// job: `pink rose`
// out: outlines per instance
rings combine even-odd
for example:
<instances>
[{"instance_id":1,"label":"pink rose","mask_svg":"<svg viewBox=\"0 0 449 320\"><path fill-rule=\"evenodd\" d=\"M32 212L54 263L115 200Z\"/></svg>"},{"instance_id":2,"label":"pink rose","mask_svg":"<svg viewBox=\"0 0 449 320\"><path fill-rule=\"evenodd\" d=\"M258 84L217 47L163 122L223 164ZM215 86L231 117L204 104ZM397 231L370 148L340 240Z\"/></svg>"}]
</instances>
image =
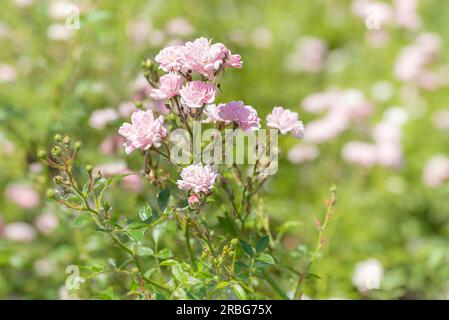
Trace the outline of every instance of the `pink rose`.
<instances>
[{"instance_id":1,"label":"pink rose","mask_svg":"<svg viewBox=\"0 0 449 320\"><path fill-rule=\"evenodd\" d=\"M298 118L298 114L282 107L274 107L271 114L267 115L267 126L269 127L278 129L282 135L284 135L291 131L293 135L298 138L303 138L304 134L304 126L302 122Z\"/></svg>"},{"instance_id":2,"label":"pink rose","mask_svg":"<svg viewBox=\"0 0 449 320\"><path fill-rule=\"evenodd\" d=\"M167 131L164 125L164 117L160 116L156 119L155 119L151 110L141 111L134 112L131 116L131 124L125 122L120 128L118 132L128 140L124 144L126 153L129 154L137 149L143 150L147 150L153 147L158 148L161 144L163 138L167 135Z\"/></svg>"},{"instance_id":3,"label":"pink rose","mask_svg":"<svg viewBox=\"0 0 449 320\"><path fill-rule=\"evenodd\" d=\"M424 183L429 187L436 187L441 185L448 181L449 181L449 158L444 155L436 155L429 160L426 165L424 169L423 176L422 178Z\"/></svg>"},{"instance_id":4,"label":"pink rose","mask_svg":"<svg viewBox=\"0 0 449 320\"><path fill-rule=\"evenodd\" d=\"M351 164L359 165L365 167L371 167L375 165L377 158L377 154L376 145L363 142L354 141L348 143L343 147L342 152L342 156L345 161Z\"/></svg>"},{"instance_id":5,"label":"pink rose","mask_svg":"<svg viewBox=\"0 0 449 320\"><path fill-rule=\"evenodd\" d=\"M188 197L188 203L190 207L193 207L199 204L200 202L200 200L198 196L194 194Z\"/></svg>"},{"instance_id":6,"label":"pink rose","mask_svg":"<svg viewBox=\"0 0 449 320\"><path fill-rule=\"evenodd\" d=\"M260 119L257 114L257 111L251 106L247 106L241 101L235 101L225 104L221 104L218 106L219 110L218 114L222 119L227 121L231 121L235 123L245 132L258 130L260 127Z\"/></svg>"},{"instance_id":7,"label":"pink rose","mask_svg":"<svg viewBox=\"0 0 449 320\"><path fill-rule=\"evenodd\" d=\"M205 104L209 104L214 102L217 93L215 87L212 83L208 83L201 81L191 81L184 85L179 92L181 96L181 101L183 105L192 108L201 108Z\"/></svg>"},{"instance_id":8,"label":"pink rose","mask_svg":"<svg viewBox=\"0 0 449 320\"><path fill-rule=\"evenodd\" d=\"M157 100L170 99L177 95L183 84L183 77L175 73L170 73L161 77L159 81L159 89L153 89L150 95L152 98Z\"/></svg>"},{"instance_id":9,"label":"pink rose","mask_svg":"<svg viewBox=\"0 0 449 320\"><path fill-rule=\"evenodd\" d=\"M196 193L202 192L208 194L213 187L218 176L218 173L209 165L202 166L201 164L192 164L182 170L180 174L181 179L176 181L179 189L189 191Z\"/></svg>"},{"instance_id":10,"label":"pink rose","mask_svg":"<svg viewBox=\"0 0 449 320\"><path fill-rule=\"evenodd\" d=\"M9 240L15 242L19 242L26 243L31 242L35 239L37 235L35 230L30 224L23 222L16 222L14 223L6 224L4 232L4 237Z\"/></svg>"},{"instance_id":11,"label":"pink rose","mask_svg":"<svg viewBox=\"0 0 449 320\"><path fill-rule=\"evenodd\" d=\"M180 46L170 46L163 49L155 56L155 61L160 64L159 68L166 72L175 71L179 71L183 66L184 46Z\"/></svg>"}]
</instances>

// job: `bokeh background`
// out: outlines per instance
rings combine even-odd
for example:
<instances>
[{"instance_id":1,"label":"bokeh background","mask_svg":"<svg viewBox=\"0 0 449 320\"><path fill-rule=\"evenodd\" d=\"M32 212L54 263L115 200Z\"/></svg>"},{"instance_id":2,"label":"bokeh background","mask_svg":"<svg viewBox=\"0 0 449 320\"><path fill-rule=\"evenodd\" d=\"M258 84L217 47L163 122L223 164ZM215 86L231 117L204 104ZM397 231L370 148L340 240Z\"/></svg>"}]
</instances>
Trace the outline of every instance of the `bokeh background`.
<instances>
[{"instance_id":1,"label":"bokeh background","mask_svg":"<svg viewBox=\"0 0 449 320\"><path fill-rule=\"evenodd\" d=\"M145 95L147 89L140 70L141 60L154 56L164 46L204 36L224 43L235 53L241 54L245 68L228 71L221 84L227 100L242 100L255 107L263 119L277 104L298 112L306 127L306 138L299 143L292 138L281 139L282 156L278 174L263 189L265 206L275 224L289 227L284 239L285 248L293 253L314 245L317 235L313 221L324 214L330 186L335 183L338 190L338 203L328 231L328 241L312 271L321 278L306 288L305 295L311 299L353 298L376 299L445 299L449 297L449 57L449 7L445 0L363 1L327 0L306 1L228 0L207 1L191 0L66 1L34 0L1 0L0 18L0 298L39 299L69 298L64 286L67 265L94 265L112 255L109 243L91 227L46 199L45 191L50 184L48 170L36 159L36 149L49 145L55 133L67 133L83 143L82 163L91 163L113 172L139 169L139 157L125 157L116 130L133 108L132 101ZM112 191L114 209L134 216L137 206L149 196L146 181L128 181ZM97 275L90 285L100 296L86 289L80 297L116 298L106 275ZM380 288L372 291L366 285L366 277L381 277ZM79 30L76 26L76 12L71 5L80 10Z\"/></svg>"}]
</instances>

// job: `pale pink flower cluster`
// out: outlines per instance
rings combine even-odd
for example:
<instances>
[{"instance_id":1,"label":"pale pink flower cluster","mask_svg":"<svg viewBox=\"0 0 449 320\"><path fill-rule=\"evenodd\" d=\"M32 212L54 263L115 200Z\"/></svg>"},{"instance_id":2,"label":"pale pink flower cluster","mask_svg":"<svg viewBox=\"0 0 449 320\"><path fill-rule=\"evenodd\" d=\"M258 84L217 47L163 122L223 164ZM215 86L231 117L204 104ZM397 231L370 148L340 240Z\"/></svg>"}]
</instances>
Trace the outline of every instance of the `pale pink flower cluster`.
<instances>
[{"instance_id":1,"label":"pale pink flower cluster","mask_svg":"<svg viewBox=\"0 0 449 320\"><path fill-rule=\"evenodd\" d=\"M369 19L376 19L375 23L378 23L380 28L384 28L392 25L413 31L418 30L421 26L421 19L418 13L418 0L394 0L393 6L385 2L372 0L355 0L352 4L352 9L353 13L366 21Z\"/></svg>"},{"instance_id":2,"label":"pale pink flower cluster","mask_svg":"<svg viewBox=\"0 0 449 320\"><path fill-rule=\"evenodd\" d=\"M137 149L146 151L152 147L159 148L163 138L167 135L167 131L164 125L164 120L163 116L155 118L151 109L146 111L140 111L134 112L131 116L131 124L125 123L119 128L119 133L126 138L126 142L124 144L126 153L129 154Z\"/></svg>"},{"instance_id":3,"label":"pale pink flower cluster","mask_svg":"<svg viewBox=\"0 0 449 320\"><path fill-rule=\"evenodd\" d=\"M209 104L204 108L203 112L206 116L207 118L202 122L205 123L209 123L218 124L223 123L227 125L231 123L231 121L226 121L221 118L219 114L219 109L217 105L213 104Z\"/></svg>"},{"instance_id":4,"label":"pale pink flower cluster","mask_svg":"<svg viewBox=\"0 0 449 320\"><path fill-rule=\"evenodd\" d=\"M272 113L267 116L267 126L269 127L278 129L282 135L284 135L291 132L294 137L299 138L304 138L304 126L302 122L298 117L298 113L292 111L288 109L284 109L284 108L280 106L273 107Z\"/></svg>"},{"instance_id":5,"label":"pale pink flower cluster","mask_svg":"<svg viewBox=\"0 0 449 320\"><path fill-rule=\"evenodd\" d=\"M181 190L190 191L197 194L201 192L207 195L213 187L218 177L218 173L209 165L196 164L192 164L182 170L180 174L181 179L177 181L177 185Z\"/></svg>"},{"instance_id":6,"label":"pale pink flower cluster","mask_svg":"<svg viewBox=\"0 0 449 320\"><path fill-rule=\"evenodd\" d=\"M345 145L342 151L342 157L346 162L356 164L365 167L371 167L377 164L378 165L389 168L397 168L401 166L403 159L401 141L402 132L401 127L407 120L407 113L399 108L390 108L385 112L383 120L374 127L373 132L374 143L356 142L351 142Z\"/></svg>"},{"instance_id":7,"label":"pale pink flower cluster","mask_svg":"<svg viewBox=\"0 0 449 320\"><path fill-rule=\"evenodd\" d=\"M299 40L293 52L288 55L285 63L285 67L287 71L293 72L316 73L321 71L325 65L328 48L326 42L319 38L313 37L304 37Z\"/></svg>"},{"instance_id":8,"label":"pale pink flower cluster","mask_svg":"<svg viewBox=\"0 0 449 320\"><path fill-rule=\"evenodd\" d=\"M436 34L426 33L420 35L413 44L402 49L396 62L394 71L396 78L402 81L409 82L414 82L420 84L426 85L426 80L429 81L429 71L425 68L434 61L441 48L441 38Z\"/></svg>"},{"instance_id":9,"label":"pale pink flower cluster","mask_svg":"<svg viewBox=\"0 0 449 320\"><path fill-rule=\"evenodd\" d=\"M159 89L153 89L150 95L153 99L159 100L170 99L177 95L182 87L184 82L182 76L176 73L169 73L162 76L159 80Z\"/></svg>"},{"instance_id":10,"label":"pale pink flower cluster","mask_svg":"<svg viewBox=\"0 0 449 320\"><path fill-rule=\"evenodd\" d=\"M444 183L449 181L449 157L442 155L436 155L429 160L425 166L422 177L424 183L429 187L437 187L444 184Z\"/></svg>"},{"instance_id":11,"label":"pale pink flower cluster","mask_svg":"<svg viewBox=\"0 0 449 320\"><path fill-rule=\"evenodd\" d=\"M225 67L240 68L242 67L242 62L239 55L232 54L230 50L221 43L211 44L210 40L203 37L192 42L188 42L184 45L172 46L162 49L155 58L155 61L159 63L162 70L166 72L172 71L185 73L192 72L197 72L211 80L214 77L218 71Z\"/></svg>"},{"instance_id":12,"label":"pale pink flower cluster","mask_svg":"<svg viewBox=\"0 0 449 320\"><path fill-rule=\"evenodd\" d=\"M303 109L309 112L316 113L326 112L323 117L309 123L305 128L305 141L312 143L322 143L334 138L339 135L348 128L351 122L360 122L369 116L373 111L373 106L371 102L367 100L363 92L355 89L337 90L339 89L330 89L323 92L315 93L308 96L303 99L302 104Z\"/></svg>"},{"instance_id":13,"label":"pale pink flower cluster","mask_svg":"<svg viewBox=\"0 0 449 320\"><path fill-rule=\"evenodd\" d=\"M179 92L181 96L181 101L184 106L191 108L200 108L204 105L213 103L217 94L216 89L213 83L209 83L201 81L192 81L185 84Z\"/></svg>"},{"instance_id":14,"label":"pale pink flower cluster","mask_svg":"<svg viewBox=\"0 0 449 320\"><path fill-rule=\"evenodd\" d=\"M259 118L256 110L252 106L246 105L241 101L234 101L226 104L222 104L218 105L218 113L219 117L225 121L230 121L238 125L238 126L242 131L246 132L258 130L261 127Z\"/></svg>"},{"instance_id":15,"label":"pale pink flower cluster","mask_svg":"<svg viewBox=\"0 0 449 320\"><path fill-rule=\"evenodd\" d=\"M5 197L9 200L14 203L18 206L23 209L34 209L39 205L40 201L40 196L38 192L32 187L26 184L17 183L11 184L6 186L5 193Z\"/></svg>"}]
</instances>

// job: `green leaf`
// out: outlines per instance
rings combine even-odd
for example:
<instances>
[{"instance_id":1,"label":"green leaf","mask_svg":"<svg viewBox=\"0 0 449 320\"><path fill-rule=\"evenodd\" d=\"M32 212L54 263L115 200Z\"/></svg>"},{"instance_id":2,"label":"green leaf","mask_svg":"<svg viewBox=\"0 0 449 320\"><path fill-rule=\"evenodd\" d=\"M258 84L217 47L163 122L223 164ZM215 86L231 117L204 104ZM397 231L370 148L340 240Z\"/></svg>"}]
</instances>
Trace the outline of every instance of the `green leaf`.
<instances>
[{"instance_id":1,"label":"green leaf","mask_svg":"<svg viewBox=\"0 0 449 320\"><path fill-rule=\"evenodd\" d=\"M234 224L229 218L225 217L218 216L218 219L219 223L224 230L226 232L233 236L236 236L237 234L236 228Z\"/></svg>"},{"instance_id":2,"label":"green leaf","mask_svg":"<svg viewBox=\"0 0 449 320\"><path fill-rule=\"evenodd\" d=\"M249 244L243 240L240 240L239 242L241 247L245 253L246 253L250 256L253 256L254 254L253 248L252 248L250 244Z\"/></svg>"},{"instance_id":3,"label":"green leaf","mask_svg":"<svg viewBox=\"0 0 449 320\"><path fill-rule=\"evenodd\" d=\"M74 226L79 227L84 226L89 222L90 222L91 217L86 213L82 213L78 215L77 215L73 221Z\"/></svg>"},{"instance_id":4,"label":"green leaf","mask_svg":"<svg viewBox=\"0 0 449 320\"><path fill-rule=\"evenodd\" d=\"M163 223L157 224L153 229L152 233L153 239L156 242L154 243L158 243L161 237L165 231L167 227L167 223L165 222Z\"/></svg>"},{"instance_id":5,"label":"green leaf","mask_svg":"<svg viewBox=\"0 0 449 320\"><path fill-rule=\"evenodd\" d=\"M163 261L158 265L163 266L172 266L176 264L178 264L178 262L176 260L172 259L168 259Z\"/></svg>"},{"instance_id":6,"label":"green leaf","mask_svg":"<svg viewBox=\"0 0 449 320\"><path fill-rule=\"evenodd\" d=\"M183 283L187 282L188 278L188 276L182 269L181 265L177 264L176 264L172 266L171 269L173 275L179 282Z\"/></svg>"},{"instance_id":7,"label":"green leaf","mask_svg":"<svg viewBox=\"0 0 449 320\"><path fill-rule=\"evenodd\" d=\"M142 221L146 221L152 217L152 210L148 203L145 203L144 205L139 208L138 213L139 216Z\"/></svg>"},{"instance_id":8,"label":"green leaf","mask_svg":"<svg viewBox=\"0 0 449 320\"><path fill-rule=\"evenodd\" d=\"M258 258L257 256L256 260L270 265L274 265L275 264L275 260L274 259L271 255L264 253L262 253Z\"/></svg>"},{"instance_id":9,"label":"green leaf","mask_svg":"<svg viewBox=\"0 0 449 320\"><path fill-rule=\"evenodd\" d=\"M164 260L169 258L173 257L173 254L171 250L167 248L165 248L157 252L156 256L159 258Z\"/></svg>"},{"instance_id":10,"label":"green leaf","mask_svg":"<svg viewBox=\"0 0 449 320\"><path fill-rule=\"evenodd\" d=\"M148 224L140 221L135 221L131 223L126 227L126 229L131 230L136 230L146 228L148 228Z\"/></svg>"},{"instance_id":11,"label":"green leaf","mask_svg":"<svg viewBox=\"0 0 449 320\"><path fill-rule=\"evenodd\" d=\"M240 285L236 283L232 283L231 285L234 293L239 300L245 300L247 299L246 292L244 290Z\"/></svg>"},{"instance_id":12,"label":"green leaf","mask_svg":"<svg viewBox=\"0 0 449 320\"><path fill-rule=\"evenodd\" d=\"M145 247L139 246L137 249L137 255L142 256L150 256L154 255L154 253L153 249L149 247Z\"/></svg>"},{"instance_id":13,"label":"green leaf","mask_svg":"<svg viewBox=\"0 0 449 320\"><path fill-rule=\"evenodd\" d=\"M135 241L139 241L143 239L145 234L145 229L129 229L131 230L127 230L127 234L129 235L131 239Z\"/></svg>"},{"instance_id":14,"label":"green leaf","mask_svg":"<svg viewBox=\"0 0 449 320\"><path fill-rule=\"evenodd\" d=\"M269 243L269 238L268 236L264 236L257 242L256 247L256 252L261 252L266 249Z\"/></svg>"},{"instance_id":15,"label":"green leaf","mask_svg":"<svg viewBox=\"0 0 449 320\"><path fill-rule=\"evenodd\" d=\"M230 283L227 281L223 281L219 283L218 283L216 287L217 290L223 289L224 288L228 286L229 286Z\"/></svg>"},{"instance_id":16,"label":"green leaf","mask_svg":"<svg viewBox=\"0 0 449 320\"><path fill-rule=\"evenodd\" d=\"M170 196L170 191L169 189L165 189L159 193L157 199L159 208L161 212L164 212L168 205Z\"/></svg>"}]
</instances>

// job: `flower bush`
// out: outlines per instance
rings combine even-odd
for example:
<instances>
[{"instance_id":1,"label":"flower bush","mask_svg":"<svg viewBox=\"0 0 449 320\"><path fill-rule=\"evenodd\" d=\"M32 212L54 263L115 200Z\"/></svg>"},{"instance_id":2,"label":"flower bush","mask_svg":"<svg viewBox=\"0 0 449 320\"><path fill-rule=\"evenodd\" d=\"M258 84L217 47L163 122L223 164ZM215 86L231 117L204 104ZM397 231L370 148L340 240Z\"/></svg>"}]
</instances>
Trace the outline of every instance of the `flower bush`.
<instances>
[{"instance_id":1,"label":"flower bush","mask_svg":"<svg viewBox=\"0 0 449 320\"><path fill-rule=\"evenodd\" d=\"M145 109L149 101L136 101L137 110L131 114L131 123L124 123L117 132L125 139L123 146L126 154L140 153L142 165L140 172L141 179L147 179L155 188L148 192L151 200L142 204L139 210L128 220L112 207L108 200L109 187L120 180L128 179L133 173L119 169L117 174L110 174L106 168L96 168L87 164L84 175L76 165L81 146L80 142L73 142L69 136L55 135L55 144L48 155L42 150L40 154L54 171L54 189L48 190L48 196L73 212L78 220L88 217L100 232L110 239L114 248L124 253L109 271L128 275L130 280L126 293L137 299L155 299L280 298L284 299L301 298L303 282L313 276L307 272L325 242L323 233L332 213L335 200L334 190L323 222L316 221L319 239L315 251L304 255L304 268L297 270L297 261L287 256L279 242L288 225L273 226L263 209L261 188L273 172L266 170L276 161L279 150L276 145L278 130L283 136L290 131L295 138L303 138L304 127L297 113L278 106L267 118L267 126L273 128L269 133L261 130L261 122L256 109L239 101L213 105L214 99L221 99L220 79L227 68L242 68L242 60L222 44L201 38L183 45L164 48L155 58L158 66L148 59L142 64L150 91L151 103L164 106L158 110ZM209 163L196 162L193 154L189 152L187 164L175 161L171 133L183 129L188 140L195 139L196 125L203 125L213 130L212 139L226 145L212 151L217 153ZM229 163L224 161L227 152L235 147L233 138L242 133L243 137L260 130L253 149L249 148L249 154L254 153L255 162L233 160ZM169 223L174 223L176 246L183 246L183 250L160 246ZM277 279L286 274L293 279L287 287L282 287ZM209 145L204 140L199 146L202 153ZM107 271L90 268L93 273ZM159 69L167 74L161 75Z\"/></svg>"}]
</instances>

